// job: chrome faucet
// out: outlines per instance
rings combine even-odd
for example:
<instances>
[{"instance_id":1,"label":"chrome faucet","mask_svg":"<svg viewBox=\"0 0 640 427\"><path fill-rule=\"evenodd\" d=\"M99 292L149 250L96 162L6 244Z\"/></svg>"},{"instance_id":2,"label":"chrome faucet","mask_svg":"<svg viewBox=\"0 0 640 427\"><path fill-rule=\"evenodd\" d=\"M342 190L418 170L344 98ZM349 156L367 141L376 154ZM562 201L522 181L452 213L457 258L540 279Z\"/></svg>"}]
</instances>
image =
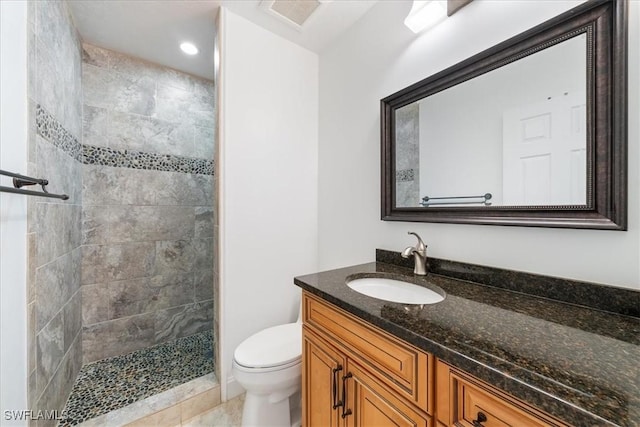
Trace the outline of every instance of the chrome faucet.
<instances>
[{"instance_id":1,"label":"chrome faucet","mask_svg":"<svg viewBox=\"0 0 640 427\"><path fill-rule=\"evenodd\" d=\"M414 274L419 275L427 275L427 254L426 250L427 246L423 242L419 235L414 232L408 232L409 235L413 235L419 240L415 247L410 246L405 249L401 254L403 258L409 258L412 254L414 257Z\"/></svg>"}]
</instances>

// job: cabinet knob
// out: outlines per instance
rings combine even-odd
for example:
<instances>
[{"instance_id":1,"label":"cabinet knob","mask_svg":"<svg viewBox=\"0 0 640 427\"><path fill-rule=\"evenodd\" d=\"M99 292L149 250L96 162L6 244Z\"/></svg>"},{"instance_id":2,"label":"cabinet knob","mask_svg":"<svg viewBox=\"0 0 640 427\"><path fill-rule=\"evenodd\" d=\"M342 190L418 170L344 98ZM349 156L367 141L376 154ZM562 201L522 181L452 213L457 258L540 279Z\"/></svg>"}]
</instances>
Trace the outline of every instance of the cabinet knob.
<instances>
[{"instance_id":1,"label":"cabinet knob","mask_svg":"<svg viewBox=\"0 0 640 427\"><path fill-rule=\"evenodd\" d=\"M486 415L482 412L478 412L477 417L477 419L472 421L474 427L485 427L480 423L488 421Z\"/></svg>"}]
</instances>

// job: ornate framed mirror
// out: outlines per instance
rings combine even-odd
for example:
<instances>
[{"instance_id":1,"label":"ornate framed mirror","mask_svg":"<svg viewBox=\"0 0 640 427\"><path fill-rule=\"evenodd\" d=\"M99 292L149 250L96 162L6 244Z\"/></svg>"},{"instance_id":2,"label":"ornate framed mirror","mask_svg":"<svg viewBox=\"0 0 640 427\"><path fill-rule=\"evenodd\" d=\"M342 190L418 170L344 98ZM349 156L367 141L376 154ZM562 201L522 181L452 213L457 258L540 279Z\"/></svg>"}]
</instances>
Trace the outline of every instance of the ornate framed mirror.
<instances>
[{"instance_id":1,"label":"ornate framed mirror","mask_svg":"<svg viewBox=\"0 0 640 427\"><path fill-rule=\"evenodd\" d=\"M381 100L382 220L625 230L627 209L627 0L591 0L519 35L395 93Z\"/></svg>"}]
</instances>

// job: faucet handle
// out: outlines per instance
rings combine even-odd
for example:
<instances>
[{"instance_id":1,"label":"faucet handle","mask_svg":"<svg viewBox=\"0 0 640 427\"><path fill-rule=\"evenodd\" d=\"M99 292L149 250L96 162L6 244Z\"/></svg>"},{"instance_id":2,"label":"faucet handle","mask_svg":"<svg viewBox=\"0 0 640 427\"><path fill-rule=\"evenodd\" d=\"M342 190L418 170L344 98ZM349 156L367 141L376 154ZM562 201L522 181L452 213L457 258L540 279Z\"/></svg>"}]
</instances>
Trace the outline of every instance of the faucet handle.
<instances>
[{"instance_id":1,"label":"faucet handle","mask_svg":"<svg viewBox=\"0 0 640 427\"><path fill-rule=\"evenodd\" d=\"M418 242L418 243L416 246L416 250L418 251L425 252L427 247L424 243L421 238L417 233L409 231L408 233L409 235L413 235L417 238Z\"/></svg>"}]
</instances>

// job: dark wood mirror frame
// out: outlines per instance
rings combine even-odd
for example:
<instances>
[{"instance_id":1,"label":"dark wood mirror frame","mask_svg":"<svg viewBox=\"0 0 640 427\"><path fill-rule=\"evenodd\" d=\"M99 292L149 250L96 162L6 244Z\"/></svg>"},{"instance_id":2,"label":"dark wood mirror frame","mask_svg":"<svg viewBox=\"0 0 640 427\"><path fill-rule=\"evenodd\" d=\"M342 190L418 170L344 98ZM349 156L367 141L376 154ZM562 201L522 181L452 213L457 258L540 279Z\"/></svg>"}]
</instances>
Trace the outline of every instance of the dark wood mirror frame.
<instances>
[{"instance_id":1,"label":"dark wood mirror frame","mask_svg":"<svg viewBox=\"0 0 640 427\"><path fill-rule=\"evenodd\" d=\"M626 230L627 224L627 16L628 0L591 0L523 33L408 87L381 100L381 182L382 220L393 221L433 222L596 229ZM587 33L587 53L591 66L587 73L587 204L580 206L500 206L478 207L396 207L395 111L399 108L495 69L580 33Z\"/></svg>"}]
</instances>

